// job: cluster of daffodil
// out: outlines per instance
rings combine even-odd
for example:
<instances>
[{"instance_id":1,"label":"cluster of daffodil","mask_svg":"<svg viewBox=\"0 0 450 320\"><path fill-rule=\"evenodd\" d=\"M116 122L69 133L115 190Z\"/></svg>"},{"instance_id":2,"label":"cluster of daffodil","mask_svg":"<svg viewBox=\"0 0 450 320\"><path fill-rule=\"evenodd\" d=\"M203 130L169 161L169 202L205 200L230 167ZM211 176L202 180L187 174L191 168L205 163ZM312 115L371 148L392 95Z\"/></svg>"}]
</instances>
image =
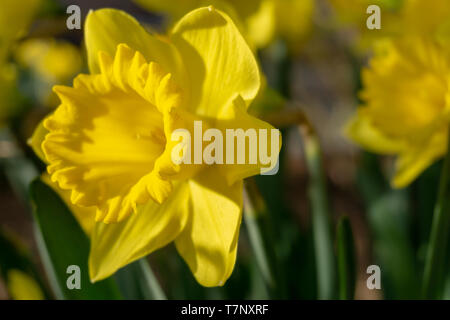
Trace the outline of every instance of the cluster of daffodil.
<instances>
[{"instance_id":1,"label":"cluster of daffodil","mask_svg":"<svg viewBox=\"0 0 450 320\"><path fill-rule=\"evenodd\" d=\"M325 0L185 0L181 1L133 0L139 6L168 17L164 36L151 32L130 15L118 9L91 10L85 18L83 36L87 57L85 62L78 47L67 41L47 37L25 37L42 0L27 0L23 6L12 0L4 0L0 6L0 121L5 121L19 87L18 73L33 79L28 86L34 104L53 107L36 127L28 143L46 168L37 180L55 204L62 198L62 208L73 214L87 253L85 260L91 285L103 290L113 275L122 276L119 270L172 243L198 282L205 287L223 286L232 274L236 263L241 223L244 217L260 271L270 293L285 289L282 284L274 284L282 271L275 275L277 253L270 257L277 245L265 248L255 211L265 212L266 206L250 181L247 189L243 181L262 172L263 164L208 164L200 162L173 162L173 153L187 153L173 137L175 131L182 129L195 136L195 123L202 123L204 130L213 128L223 137L228 129L263 129L273 135L272 125L247 111L268 93L257 52L281 41L286 43L290 53L298 53L311 33L315 16L327 5L336 12L337 26L351 26L359 31L358 45L373 56L361 72L362 88L359 95L361 104L345 128L347 137L368 151L397 157L391 185L395 188L406 188L429 167L449 153L450 87L450 2L446 0L427 1L417 0ZM277 126L298 126L303 137L306 165L310 175L310 191L318 298L336 298L338 266L343 298L353 298L348 261L335 261L340 250L351 242L342 235L335 254L319 142L314 129L303 113L278 110L264 118ZM447 249L438 243L446 243L450 216L445 209L450 171L450 159L446 156L425 269L424 297L436 295L435 286ZM0 273L6 280L11 298L46 298L46 292L39 289L40 282L25 268L12 267L5 271L0 258ZM32 184L36 227L44 259L55 260L39 211L41 207ZM382 30L368 30L366 26L366 8L373 3L382 8ZM350 225L340 225L342 234L350 230ZM61 283L61 275L49 275L50 283L55 278ZM246 145L244 158L250 158L250 146ZM66 274L55 261L59 269L51 272ZM147 269L145 279L153 276ZM207 147L201 139L200 149Z\"/></svg>"}]
</instances>

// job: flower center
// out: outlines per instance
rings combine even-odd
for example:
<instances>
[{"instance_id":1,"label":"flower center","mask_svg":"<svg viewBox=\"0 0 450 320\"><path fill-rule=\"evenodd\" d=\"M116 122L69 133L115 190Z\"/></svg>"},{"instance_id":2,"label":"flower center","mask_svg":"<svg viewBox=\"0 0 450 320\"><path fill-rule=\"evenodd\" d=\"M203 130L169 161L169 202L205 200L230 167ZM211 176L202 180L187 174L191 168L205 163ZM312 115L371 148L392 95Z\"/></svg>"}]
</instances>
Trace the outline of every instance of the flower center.
<instances>
[{"instance_id":1,"label":"flower center","mask_svg":"<svg viewBox=\"0 0 450 320\"><path fill-rule=\"evenodd\" d=\"M151 200L161 203L167 198L172 189L172 180L190 176L181 167L174 164L170 157L173 144L170 140L170 135L173 129L179 127L190 128L185 123L193 122L190 115L181 110L182 94L172 79L171 74L164 72L160 66L154 63L147 63L141 54L123 45L119 45L114 59L104 53L99 54L101 73L92 75L80 75L75 79L73 88L61 86L54 87L62 103L55 112L43 124L49 131L43 144L43 150L49 163L48 170L53 181L57 181L61 188L71 190L71 202L81 206L95 206L97 210L96 219L107 223L120 221L136 210L137 206Z\"/></svg>"}]
</instances>

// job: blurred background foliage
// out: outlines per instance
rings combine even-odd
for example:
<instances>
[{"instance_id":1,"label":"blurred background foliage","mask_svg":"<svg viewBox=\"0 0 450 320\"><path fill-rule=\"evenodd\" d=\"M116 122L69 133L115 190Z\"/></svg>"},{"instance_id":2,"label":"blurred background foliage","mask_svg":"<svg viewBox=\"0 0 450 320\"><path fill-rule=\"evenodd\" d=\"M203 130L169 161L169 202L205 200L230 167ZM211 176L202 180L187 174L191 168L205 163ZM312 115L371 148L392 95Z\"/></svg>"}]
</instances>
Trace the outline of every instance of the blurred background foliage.
<instances>
[{"instance_id":1,"label":"blurred background foliage","mask_svg":"<svg viewBox=\"0 0 450 320\"><path fill-rule=\"evenodd\" d=\"M388 181L393 169L392 159L359 150L342 136L341 128L359 104L358 93L361 88L360 70L368 61L373 43L383 37L400 37L408 33L424 33L444 42L450 28L450 8L441 1L361 0L323 0L177 1L145 0L127 1L3 0L0 7L0 161L3 169L0 174L0 299L223 299L256 299L279 298L310 299L396 299L419 298L426 251L442 162L436 163L407 188L393 191ZM84 19L88 10L105 7L119 8L133 15L153 32L164 32L176 20L191 9L212 4L233 16L258 56L266 78L267 88L252 106L252 112L281 124L284 144L280 160L280 172L274 176L259 176L247 182L247 201L236 266L233 274L223 288L204 288L198 285L172 245L126 267L110 278L93 285L88 281L87 262L89 241L64 201L45 183L36 179L45 167L27 146L27 141L42 118L59 104L51 89L54 84L70 84L75 74L87 71L82 30L67 30L65 8L72 4L80 5ZM378 4L382 9L382 30L368 30L366 9L369 4ZM382 274L382 290L368 290L366 268L372 264L380 265ZM82 290L68 290L66 268L74 264L82 267ZM450 300L450 259L446 265L446 279L441 297ZM299 108L309 117L309 127L297 121Z\"/></svg>"}]
</instances>

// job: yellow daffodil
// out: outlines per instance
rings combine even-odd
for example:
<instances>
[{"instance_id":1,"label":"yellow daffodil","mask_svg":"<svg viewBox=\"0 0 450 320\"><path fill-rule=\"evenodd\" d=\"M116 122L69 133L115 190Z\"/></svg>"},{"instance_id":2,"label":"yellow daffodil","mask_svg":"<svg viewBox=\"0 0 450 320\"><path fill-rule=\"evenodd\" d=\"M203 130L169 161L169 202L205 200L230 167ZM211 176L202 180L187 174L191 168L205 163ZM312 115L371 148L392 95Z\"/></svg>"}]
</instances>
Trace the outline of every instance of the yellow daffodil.
<instances>
[{"instance_id":1,"label":"yellow daffodil","mask_svg":"<svg viewBox=\"0 0 450 320\"><path fill-rule=\"evenodd\" d=\"M394 38L406 36L411 36L420 37L424 36L433 38L450 47L450 2L446 0L425 1L421 0L409 0L405 1L397 0L357 0L353 1L341 0L329 0L332 6L336 11L338 19L341 23L355 27L361 33L361 48L367 48L376 40L386 38ZM369 15L366 11L371 4L380 6L381 30L368 30L366 23Z\"/></svg>"},{"instance_id":2,"label":"yellow daffodil","mask_svg":"<svg viewBox=\"0 0 450 320\"><path fill-rule=\"evenodd\" d=\"M407 1L403 1L404 5L400 13L400 17L397 28L399 34L408 35L431 37L450 47L450 2L446 0L422 1L424 0L409 0Z\"/></svg>"},{"instance_id":3,"label":"yellow daffodil","mask_svg":"<svg viewBox=\"0 0 450 320\"><path fill-rule=\"evenodd\" d=\"M329 0L329 2L335 11L340 22L347 24L351 24L357 26L361 29L366 28L366 20L368 16L366 12L367 8L371 5L375 5L379 6L382 10L381 14L384 22L385 15L394 12L398 11L402 4L402 0L354 0L350 1L346 0Z\"/></svg>"},{"instance_id":4,"label":"yellow daffodil","mask_svg":"<svg viewBox=\"0 0 450 320\"><path fill-rule=\"evenodd\" d=\"M392 183L394 187L404 187L417 177L420 173L447 152L447 136L450 111L450 56L448 51L434 41L417 38L410 38L394 41L387 41L380 43L372 60L369 68L363 70L362 75L364 88L360 95L365 104L359 108L356 115L350 122L347 128L347 134L354 141L370 151L397 156L396 171Z\"/></svg>"},{"instance_id":5,"label":"yellow daffodil","mask_svg":"<svg viewBox=\"0 0 450 320\"><path fill-rule=\"evenodd\" d=\"M8 0L2 0L0 3L0 61L4 59L12 43L20 37L23 36L37 11L42 0L26 0L22 1Z\"/></svg>"},{"instance_id":6,"label":"yellow daffodil","mask_svg":"<svg viewBox=\"0 0 450 320\"><path fill-rule=\"evenodd\" d=\"M15 51L15 59L19 65L30 70L33 75L36 79L36 94L41 104L55 107L58 103L56 95L51 91L53 86L57 84L68 84L73 77L81 71L82 65L82 59L80 51L76 46L66 41L52 39L38 38L34 38L23 41L19 44Z\"/></svg>"},{"instance_id":7,"label":"yellow daffodil","mask_svg":"<svg viewBox=\"0 0 450 320\"><path fill-rule=\"evenodd\" d=\"M149 0L134 0L139 4L148 9L155 12L167 13L175 20L194 8L211 4L220 9L228 13L231 17L243 22L243 26L244 33L251 44L257 48L262 48L268 45L277 37L284 38L292 48L296 48L310 31L312 24L312 17L314 9L315 0L248 0L244 1L236 0L187 0L171 1Z\"/></svg>"},{"instance_id":8,"label":"yellow daffodil","mask_svg":"<svg viewBox=\"0 0 450 320\"><path fill-rule=\"evenodd\" d=\"M205 127L217 128L223 132L227 128L273 129L270 125L247 114L246 110L258 93L261 83L258 65L251 50L233 22L226 14L212 7L191 11L177 23L166 38L151 36L130 16L120 10L106 9L91 12L86 19L85 36L90 73L77 76L72 87L56 86L54 90L61 100L61 104L36 132L31 141L34 149L47 163L51 181L60 188L75 208L82 207L84 211L74 214L91 237L89 265L91 280L97 281L109 276L122 267L174 241L178 251L187 263L199 283L205 286L223 285L230 275L235 264L238 236L242 213L242 179L259 172L260 165L224 165L176 164L170 157L178 142L171 141L171 132L182 127L192 132L194 121L201 120ZM86 223L85 219L96 220L95 225Z\"/></svg>"},{"instance_id":9,"label":"yellow daffodil","mask_svg":"<svg viewBox=\"0 0 450 320\"><path fill-rule=\"evenodd\" d=\"M42 77L48 81L57 82L65 82L80 71L82 64L81 54L76 46L68 42L60 40L50 39L33 38L20 43L16 50L15 58L17 62L23 66L31 69Z\"/></svg>"},{"instance_id":10,"label":"yellow daffodil","mask_svg":"<svg viewBox=\"0 0 450 320\"><path fill-rule=\"evenodd\" d=\"M400 16L400 11L402 7L403 1L399 0L355 0L351 1L341 0L329 0L330 3L336 14L337 21L339 26L349 27L355 31L353 40L355 40L355 49L357 53L365 54L377 40L398 35ZM370 15L366 11L370 5L375 5L379 6L380 10L381 29L376 29L372 30L367 27L367 20Z\"/></svg>"},{"instance_id":11,"label":"yellow daffodil","mask_svg":"<svg viewBox=\"0 0 450 320\"><path fill-rule=\"evenodd\" d=\"M40 287L36 281L32 277L26 273L17 269L13 269L8 272L7 277L7 285L8 291L10 295L12 300L44 300L44 295Z\"/></svg>"},{"instance_id":12,"label":"yellow daffodil","mask_svg":"<svg viewBox=\"0 0 450 320\"><path fill-rule=\"evenodd\" d=\"M0 125L4 123L7 119L13 115L17 108L18 93L16 84L17 80L17 71L14 65L8 62L8 59L11 48L17 39L24 35L38 8L41 0L26 0L22 1L4 0L0 2Z\"/></svg>"}]
</instances>

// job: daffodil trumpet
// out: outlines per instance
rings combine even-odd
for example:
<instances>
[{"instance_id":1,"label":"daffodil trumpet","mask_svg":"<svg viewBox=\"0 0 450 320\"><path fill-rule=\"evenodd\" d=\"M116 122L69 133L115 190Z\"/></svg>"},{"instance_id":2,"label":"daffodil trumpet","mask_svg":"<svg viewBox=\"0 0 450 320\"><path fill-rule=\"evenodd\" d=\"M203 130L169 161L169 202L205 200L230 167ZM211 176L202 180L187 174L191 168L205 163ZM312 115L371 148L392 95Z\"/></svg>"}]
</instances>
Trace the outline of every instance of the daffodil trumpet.
<instances>
[{"instance_id":1,"label":"daffodil trumpet","mask_svg":"<svg viewBox=\"0 0 450 320\"><path fill-rule=\"evenodd\" d=\"M172 155L186 152L179 140L172 141L172 133L181 128L194 137L196 121L203 121L203 129L215 128L226 135L226 129L267 130L267 148L272 150L270 157L277 158L279 151L279 133L269 124L248 114L247 109L258 94L261 86L261 77L258 64L251 49L232 20L224 13L212 7L195 9L182 18L165 38L152 36L132 17L120 10L104 9L91 12L86 19L85 37L90 73L76 76L72 87L55 86L54 90L62 102L55 112L46 118L30 140L33 148L46 163L50 182L68 203L79 222L91 239L89 270L91 281L98 281L111 275L120 268L173 242L199 283L207 287L223 285L230 276L235 264L242 213L243 179L262 172L262 162L239 164L214 163L210 165L172 161ZM250 158L251 147L245 143L245 158Z\"/></svg>"}]
</instances>

